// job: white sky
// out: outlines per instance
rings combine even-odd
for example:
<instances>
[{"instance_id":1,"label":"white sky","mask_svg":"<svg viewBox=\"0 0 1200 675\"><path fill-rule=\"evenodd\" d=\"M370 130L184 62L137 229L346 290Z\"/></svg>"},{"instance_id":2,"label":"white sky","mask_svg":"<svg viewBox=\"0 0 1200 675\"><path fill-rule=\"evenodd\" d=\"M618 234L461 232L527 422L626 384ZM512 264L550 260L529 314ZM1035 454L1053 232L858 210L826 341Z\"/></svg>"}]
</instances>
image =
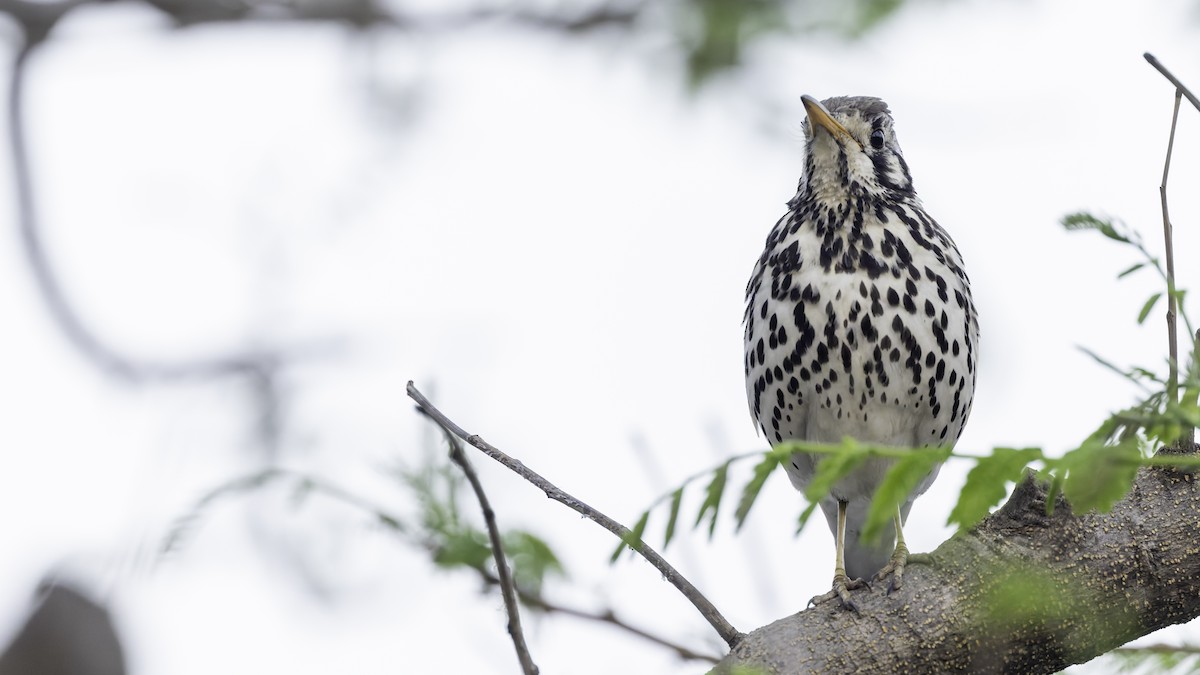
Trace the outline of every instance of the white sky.
<instances>
[{"instance_id":1,"label":"white sky","mask_svg":"<svg viewBox=\"0 0 1200 675\"><path fill-rule=\"evenodd\" d=\"M738 82L719 82L692 101L683 96L655 44L559 40L498 28L381 50L382 70L418 97L412 126L398 126L363 99L363 53L333 27L214 29L162 34L152 13L104 9L77 16L32 66L28 117L47 238L72 296L109 341L133 353L173 357L244 345L337 341L341 354L298 369L288 381L292 424L284 461L411 514L411 505L382 469L419 458L426 435L403 393L412 378L452 417L611 516L630 522L654 497L729 454L761 447L743 401L740 317L744 280L799 177L801 95L873 94L890 102L919 194L963 251L982 318L981 380L961 449L1031 444L1062 452L1134 393L1075 349L1083 344L1119 362L1159 366L1165 354L1162 320L1133 325L1153 278L1113 279L1134 257L1097 236L1064 234L1056 221L1081 207L1118 216L1140 229L1153 251L1162 246L1157 192L1172 100L1170 87L1140 56L1150 50L1186 82L1200 89L1200 17L1193 2L917 2L860 43L798 35L764 44ZM204 490L262 465L243 414L249 398L235 385L128 388L100 376L64 342L40 305L12 229L0 242L0 311L6 316L0 387L8 451L0 455L0 565L0 641L21 621L31 587L49 569L86 582L117 612L134 673L285 672L518 672L498 598L481 596L471 575L436 571L421 554L368 527L360 514L317 501L296 512L280 489L228 501L206 515L179 552L154 558L164 531ZM790 533L802 499L777 476L739 538L725 517L713 544L689 535L666 552L740 630L748 630L795 611L830 584L833 540L818 519L797 539ZM528 528L550 540L567 563L572 582L548 588L562 602L613 608L630 620L698 647L717 643L712 631L659 575L639 560L606 565L613 539L480 456L475 458L503 526ZM699 672L705 669L607 629L564 619L528 619L534 656L544 673ZM1183 109L1170 193L1181 262L1200 246L1200 115ZM969 466L951 463L913 511L906 533L914 550L931 550L951 533L943 524ZM1195 266L1180 262L1180 286L1196 288ZM0 167L0 197L11 201L8 165ZM1194 628L1179 628L1162 639L1194 639Z\"/></svg>"}]
</instances>

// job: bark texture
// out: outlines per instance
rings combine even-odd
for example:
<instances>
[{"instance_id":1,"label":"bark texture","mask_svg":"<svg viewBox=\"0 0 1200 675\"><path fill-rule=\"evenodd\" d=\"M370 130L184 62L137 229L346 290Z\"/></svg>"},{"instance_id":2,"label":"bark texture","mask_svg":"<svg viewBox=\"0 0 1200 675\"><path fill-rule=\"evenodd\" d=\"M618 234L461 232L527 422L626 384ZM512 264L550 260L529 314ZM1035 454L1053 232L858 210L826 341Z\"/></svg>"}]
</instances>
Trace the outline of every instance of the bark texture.
<instances>
[{"instance_id":1,"label":"bark texture","mask_svg":"<svg viewBox=\"0 0 1200 675\"><path fill-rule=\"evenodd\" d=\"M1050 516L1046 514L1047 486L1030 475L1019 485L1007 503L970 532L953 537L927 556L911 562L905 573L903 589L887 595L882 583L854 594L861 610L856 614L830 602L789 616L749 633L712 672L717 673L902 673L906 672L1051 673L1088 660L1154 630L1200 617L1200 490L1192 473L1168 468L1142 468L1129 494L1108 513L1073 514L1061 498Z\"/></svg>"}]
</instances>

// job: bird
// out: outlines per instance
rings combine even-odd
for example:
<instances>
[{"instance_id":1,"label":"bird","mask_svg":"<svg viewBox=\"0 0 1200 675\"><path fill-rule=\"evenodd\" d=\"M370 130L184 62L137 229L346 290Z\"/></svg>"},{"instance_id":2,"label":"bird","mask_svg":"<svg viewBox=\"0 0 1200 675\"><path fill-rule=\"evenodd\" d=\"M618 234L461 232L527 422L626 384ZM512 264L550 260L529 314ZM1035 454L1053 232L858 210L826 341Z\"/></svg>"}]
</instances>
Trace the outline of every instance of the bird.
<instances>
[{"instance_id":1,"label":"bird","mask_svg":"<svg viewBox=\"0 0 1200 675\"><path fill-rule=\"evenodd\" d=\"M785 213L772 228L747 285L744 317L744 359L747 396L752 417L773 446L789 441L838 444L848 437L864 444L910 448L951 446L958 440L971 410L975 388L979 325L962 256L948 233L929 215L915 191L910 171L898 144L891 110L881 98L843 95L821 101L806 95L801 98L805 110L802 176ZM901 588L908 551L902 532L914 500L931 486L941 465L934 466L898 507L881 540L866 541L861 536L872 497L895 459L873 456L835 484L819 504L836 539L833 589L809 601L815 605L836 597L844 608L858 610L850 592L891 577L888 593ZM798 451L782 463L794 487L802 492L814 475L820 456Z\"/></svg>"}]
</instances>

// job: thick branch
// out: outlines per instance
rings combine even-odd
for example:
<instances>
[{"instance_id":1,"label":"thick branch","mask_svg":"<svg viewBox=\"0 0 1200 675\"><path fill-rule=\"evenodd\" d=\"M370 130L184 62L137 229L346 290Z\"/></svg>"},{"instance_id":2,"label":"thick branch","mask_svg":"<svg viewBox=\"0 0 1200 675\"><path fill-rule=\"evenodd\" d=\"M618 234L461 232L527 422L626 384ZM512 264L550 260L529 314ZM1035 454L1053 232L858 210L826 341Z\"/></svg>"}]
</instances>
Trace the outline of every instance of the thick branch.
<instances>
[{"instance_id":1,"label":"thick branch","mask_svg":"<svg viewBox=\"0 0 1200 675\"><path fill-rule=\"evenodd\" d=\"M410 381L407 386L407 392L425 413L452 432L543 491L548 497L565 505L598 524L630 544L631 548L642 556L662 573L663 577L678 589L696 608L731 648L744 637L723 616L709 600L672 566L647 544L637 540L629 529L602 513L560 489L537 473L488 443L478 436L470 434L441 413Z\"/></svg>"},{"instance_id":2,"label":"thick branch","mask_svg":"<svg viewBox=\"0 0 1200 675\"><path fill-rule=\"evenodd\" d=\"M781 619L749 634L714 671L727 674L737 665L754 665L770 673L825 672L924 672L1052 673L1086 661L1152 631L1200 616L1200 495L1195 476L1181 471L1157 467L1141 469L1130 493L1108 513L1071 514L1068 505L1060 500L1051 516L1045 513L1046 487L1031 475L1020 485L1006 504L972 531L950 539L929 555L925 564L915 560L906 571L904 589L889 596L881 586L854 594L860 613L846 612L831 603Z\"/></svg>"}]
</instances>

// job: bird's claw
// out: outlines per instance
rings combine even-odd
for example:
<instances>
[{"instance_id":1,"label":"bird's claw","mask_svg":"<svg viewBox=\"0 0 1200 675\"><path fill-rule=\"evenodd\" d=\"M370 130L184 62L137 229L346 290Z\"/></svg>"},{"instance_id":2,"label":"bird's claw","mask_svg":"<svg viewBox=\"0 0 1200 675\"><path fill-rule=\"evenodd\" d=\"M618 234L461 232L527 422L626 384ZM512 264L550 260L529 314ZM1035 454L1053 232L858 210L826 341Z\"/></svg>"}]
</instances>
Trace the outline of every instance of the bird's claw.
<instances>
[{"instance_id":1,"label":"bird's claw","mask_svg":"<svg viewBox=\"0 0 1200 675\"><path fill-rule=\"evenodd\" d=\"M882 581L891 576L886 593L889 594L902 588L903 572L907 563L909 556L906 546L898 546L889 561L872 579L876 581Z\"/></svg>"},{"instance_id":2,"label":"bird's claw","mask_svg":"<svg viewBox=\"0 0 1200 675\"><path fill-rule=\"evenodd\" d=\"M807 605L811 608L834 598L838 598L843 608L858 613L858 607L851 597L850 591L862 588L870 588L870 583L860 578L851 580L845 574L839 574L834 577L832 589L826 593L812 597Z\"/></svg>"}]
</instances>

